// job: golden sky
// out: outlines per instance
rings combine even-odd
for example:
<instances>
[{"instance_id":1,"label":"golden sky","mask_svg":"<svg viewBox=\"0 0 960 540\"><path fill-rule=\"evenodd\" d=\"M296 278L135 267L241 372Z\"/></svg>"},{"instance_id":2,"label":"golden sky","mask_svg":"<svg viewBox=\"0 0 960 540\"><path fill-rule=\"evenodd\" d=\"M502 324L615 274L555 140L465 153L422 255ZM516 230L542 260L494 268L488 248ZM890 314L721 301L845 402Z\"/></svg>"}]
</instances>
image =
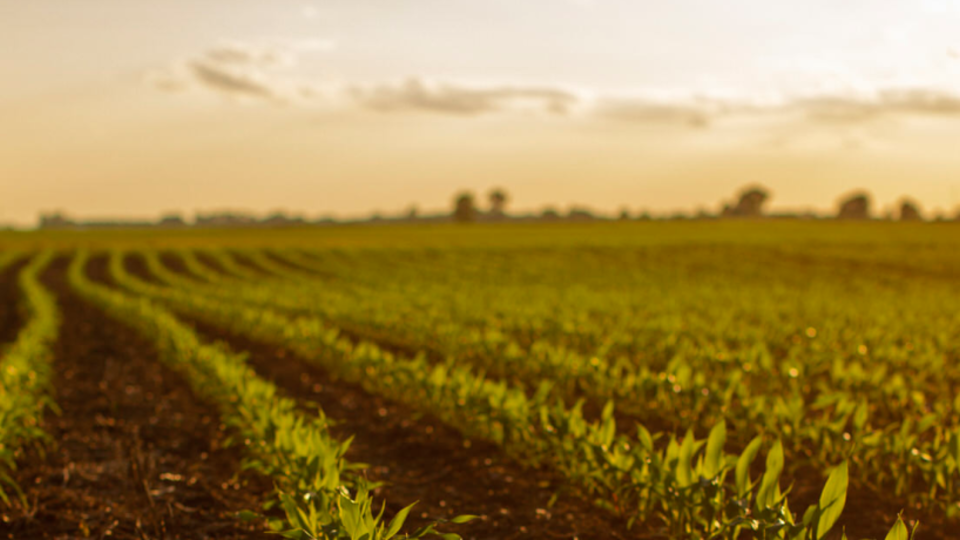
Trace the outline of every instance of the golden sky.
<instances>
[{"instance_id":1,"label":"golden sky","mask_svg":"<svg viewBox=\"0 0 960 540\"><path fill-rule=\"evenodd\" d=\"M774 208L829 210L841 194L860 187L873 192L878 211L909 194L930 214L955 211L960 199L960 0L783 0L677 0L669 3L628 0L222 0L147 2L124 0L32 0L4 3L0 27L0 223L33 224L38 212L61 209L76 217L155 216L170 210L246 209L264 213L281 207L311 216L401 212L414 203L423 211L447 208L455 191L505 187L516 210L583 204L608 212L714 209L744 184L761 183L772 189Z\"/></svg>"}]
</instances>

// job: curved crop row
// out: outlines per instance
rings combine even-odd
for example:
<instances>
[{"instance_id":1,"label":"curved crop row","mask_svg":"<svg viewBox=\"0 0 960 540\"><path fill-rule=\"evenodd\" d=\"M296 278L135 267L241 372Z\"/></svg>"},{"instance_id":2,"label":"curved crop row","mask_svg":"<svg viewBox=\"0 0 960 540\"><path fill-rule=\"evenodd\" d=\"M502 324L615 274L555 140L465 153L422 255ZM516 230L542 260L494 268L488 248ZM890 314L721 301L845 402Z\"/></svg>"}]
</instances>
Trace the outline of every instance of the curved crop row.
<instances>
[{"instance_id":1,"label":"curved crop row","mask_svg":"<svg viewBox=\"0 0 960 540\"><path fill-rule=\"evenodd\" d=\"M34 257L20 272L18 280L23 297L22 304L27 314L27 319L15 342L0 355L0 498L7 502L9 496L3 488L4 484L22 496L19 488L8 473L16 466L15 459L23 445L43 443L49 438L40 426L44 412L49 408L55 409L55 404L50 396L51 382L51 347L57 337L60 323L60 315L54 296L39 282L39 276L51 260L52 254L45 252Z\"/></svg>"},{"instance_id":2,"label":"curved crop row","mask_svg":"<svg viewBox=\"0 0 960 540\"><path fill-rule=\"evenodd\" d=\"M618 408L641 420L668 417L697 419L703 429L724 418L734 426L740 448L759 432L780 435L793 462L789 471L812 467L823 469L850 456L869 488L917 503L932 504L952 515L956 510L960 492L960 431L954 420L954 402L918 400L918 394L902 376L886 378L887 369L878 366L869 376L853 362L810 360L804 369L820 374L815 378L780 367L784 381L752 374L769 372L775 361L760 350L753 357L754 368L732 369L729 363L712 360L698 362L681 357L665 372L596 357L586 358L564 349L548 349L544 344L524 354L464 348L446 350L447 364L482 371L486 377L542 389L541 381L549 380L548 397L572 400L582 395L602 404L605 399L616 400ZM161 280L221 300L310 315L311 320L329 332L337 332L339 318L327 325L327 313L338 310L333 297L316 291L325 285L308 276L272 262L259 251L245 254L281 279L251 281L224 276L203 268L189 253L183 254L189 269L204 276L205 285L165 269L155 252L144 254L151 271ZM426 330L414 341L415 351L437 340L436 335ZM220 251L215 257L223 267L231 267L230 258ZM900 421L886 413L899 411Z\"/></svg>"},{"instance_id":3,"label":"curved crop row","mask_svg":"<svg viewBox=\"0 0 960 540\"><path fill-rule=\"evenodd\" d=\"M273 384L258 377L246 363L242 354L232 352L221 345L205 342L167 310L145 298L135 296L91 282L83 272L89 255L83 252L74 259L69 271L70 284L85 297L152 340L156 345L163 360L185 375L194 391L217 404L225 424L236 430L235 441L242 441L248 457L247 464L274 479L277 486L277 501L285 511L286 523L272 523L289 538L347 538L353 540L384 540L398 536L410 507L405 508L388 523L374 509L368 486L343 457L351 441L338 441L329 434L325 417L307 417L297 412L295 400L281 397ZM402 538L419 538L436 532L433 524ZM446 538L460 538L450 533Z\"/></svg>"},{"instance_id":4,"label":"curved crop row","mask_svg":"<svg viewBox=\"0 0 960 540\"><path fill-rule=\"evenodd\" d=\"M345 379L361 384L368 390L431 413L469 435L493 441L527 462L551 465L611 510L630 516L631 520L659 520L672 538L735 538L741 529L751 529L758 538L822 538L838 519L846 497L847 463L833 469L818 503L808 508L801 519L794 517L778 484L785 464L782 443L774 442L767 455L764 476L752 482L748 472L764 441L757 436L741 455L723 452L727 433L725 423L716 424L706 439L698 439L691 430L682 438L652 435L640 425L636 439L617 433L612 404L607 405L599 422L588 422L577 405L571 408L547 399L549 383L545 383L532 399L521 389L485 379L484 375L454 364L429 365L422 357L401 359L368 343L355 346L311 317L291 318L275 311L199 295L194 292L150 284L125 272L122 253L114 252L110 266L113 277L123 287L165 302L173 309L251 337L288 348Z\"/></svg>"}]
</instances>

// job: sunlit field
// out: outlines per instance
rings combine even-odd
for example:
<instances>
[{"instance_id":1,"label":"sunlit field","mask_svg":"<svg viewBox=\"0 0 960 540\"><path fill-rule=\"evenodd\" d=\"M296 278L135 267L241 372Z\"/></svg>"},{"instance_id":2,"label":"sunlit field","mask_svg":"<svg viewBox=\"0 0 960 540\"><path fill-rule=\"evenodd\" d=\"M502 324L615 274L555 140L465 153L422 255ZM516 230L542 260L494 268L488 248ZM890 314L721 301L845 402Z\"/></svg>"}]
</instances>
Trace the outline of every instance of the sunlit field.
<instances>
[{"instance_id":1,"label":"sunlit field","mask_svg":"<svg viewBox=\"0 0 960 540\"><path fill-rule=\"evenodd\" d=\"M704 221L303 228L299 229L5 233L0 237L1 321L0 437L4 527L10 539L68 531L156 538L203 526L229 539L282 530L291 538L385 538L449 533L469 538L840 538L903 538L918 521L917 538L949 538L956 529L960 486L960 337L960 230L955 223Z\"/></svg>"}]
</instances>

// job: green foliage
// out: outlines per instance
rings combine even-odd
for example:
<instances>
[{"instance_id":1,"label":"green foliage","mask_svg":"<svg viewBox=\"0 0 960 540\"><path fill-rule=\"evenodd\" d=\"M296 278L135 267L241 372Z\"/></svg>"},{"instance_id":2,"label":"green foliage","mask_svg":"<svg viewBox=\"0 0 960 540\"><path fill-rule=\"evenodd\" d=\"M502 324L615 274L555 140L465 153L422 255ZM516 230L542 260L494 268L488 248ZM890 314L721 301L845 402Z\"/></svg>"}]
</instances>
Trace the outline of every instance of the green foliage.
<instances>
[{"instance_id":1,"label":"green foliage","mask_svg":"<svg viewBox=\"0 0 960 540\"><path fill-rule=\"evenodd\" d=\"M181 322L170 312L149 300L96 284L86 277L83 269L90 255L82 251L73 261L69 270L69 282L78 292L126 324L130 325L155 343L163 360L186 376L194 391L219 406L223 423L233 430L231 441L235 444L242 442L246 457L245 467L259 471L273 478L276 484L277 499L288 519L280 530L286 537L303 539L342 538L371 540L393 538L418 538L426 534L436 534L432 527L412 535L398 535L404 519L399 513L388 525L383 525L382 514L373 515L372 504L364 480L356 475L356 468L343 458L351 440L339 441L330 436L325 416L308 417L298 412L294 401L280 396L274 384L260 378L246 363L243 355L232 352L223 345L203 342L191 328ZM114 256L111 267L115 274L122 273L122 261ZM246 512L241 518L250 519L255 515ZM350 495L352 488L356 493L353 499Z\"/></svg>"},{"instance_id":2,"label":"green foliage","mask_svg":"<svg viewBox=\"0 0 960 540\"><path fill-rule=\"evenodd\" d=\"M12 489L19 497L22 493L10 474L16 466L16 459L24 445L45 445L50 438L41 428L44 411L50 408L57 410L50 396L51 376L52 344L57 338L60 321L60 314L54 298L39 281L39 276L50 262L53 253L45 252L34 256L19 273L18 282L22 297L22 307L27 316L25 326L19 331L16 341L8 347L0 350L0 499L8 503L11 495L7 492ZM0 270L14 258L0 256Z\"/></svg>"},{"instance_id":3,"label":"green foliage","mask_svg":"<svg viewBox=\"0 0 960 540\"><path fill-rule=\"evenodd\" d=\"M797 523L778 484L785 465L784 445L777 439L766 454L766 471L758 483L750 482L749 467L764 444L759 436L740 455L724 453L728 433L725 421L713 425L706 439L698 439L691 428L682 439L671 438L664 448L640 425L636 439L617 431L613 402L608 402L598 420L585 419L580 402L570 407L555 399L551 383L542 383L534 393L451 360L431 363L422 355L406 358L389 353L369 342L353 343L314 317L289 315L262 305L247 307L221 293L216 280L205 286L164 270L155 256L148 256L149 268L178 287L156 286L126 273L119 255L113 256L113 279L132 291L164 301L174 309L294 351L347 380L357 382L366 389L432 413L471 436L491 440L526 462L550 465L567 476L609 510L629 516L631 521L658 520L674 538L726 537L748 528L761 538L819 538L832 528L846 495L846 477L832 475L823 496L824 506L810 512L807 519ZM305 513L300 521L313 527L312 517ZM735 469L735 481L728 480L728 472ZM279 287L273 294L284 294ZM835 471L846 471L846 464Z\"/></svg>"}]
</instances>

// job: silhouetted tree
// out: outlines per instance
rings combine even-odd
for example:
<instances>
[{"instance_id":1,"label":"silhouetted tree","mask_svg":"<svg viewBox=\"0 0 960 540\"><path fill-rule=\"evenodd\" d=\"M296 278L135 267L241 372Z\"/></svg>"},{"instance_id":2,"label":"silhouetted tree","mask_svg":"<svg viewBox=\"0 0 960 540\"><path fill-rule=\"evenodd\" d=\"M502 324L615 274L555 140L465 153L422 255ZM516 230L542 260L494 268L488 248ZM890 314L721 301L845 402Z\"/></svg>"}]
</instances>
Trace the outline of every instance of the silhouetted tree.
<instances>
[{"instance_id":1,"label":"silhouetted tree","mask_svg":"<svg viewBox=\"0 0 960 540\"><path fill-rule=\"evenodd\" d=\"M738 202L736 206L732 207L725 205L722 211L722 215L726 217L758 217L763 215L763 206L770 197L769 192L764 188L757 186L744 189L740 194Z\"/></svg>"},{"instance_id":2,"label":"silhouetted tree","mask_svg":"<svg viewBox=\"0 0 960 540\"><path fill-rule=\"evenodd\" d=\"M453 217L455 221L464 223L476 221L477 213L473 194L469 192L461 192L455 199Z\"/></svg>"},{"instance_id":3,"label":"silhouetted tree","mask_svg":"<svg viewBox=\"0 0 960 540\"><path fill-rule=\"evenodd\" d=\"M505 207L509 199L509 198L505 191L500 188L494 188L488 195L490 206L490 215L497 217L504 217Z\"/></svg>"},{"instance_id":4,"label":"silhouetted tree","mask_svg":"<svg viewBox=\"0 0 960 540\"><path fill-rule=\"evenodd\" d=\"M908 199L901 202L899 218L902 221L922 221L922 215L917 205Z\"/></svg>"},{"instance_id":5,"label":"silhouetted tree","mask_svg":"<svg viewBox=\"0 0 960 540\"><path fill-rule=\"evenodd\" d=\"M577 221L591 221L597 218L589 208L575 206L570 208L566 216L568 220Z\"/></svg>"},{"instance_id":6,"label":"silhouetted tree","mask_svg":"<svg viewBox=\"0 0 960 540\"><path fill-rule=\"evenodd\" d=\"M551 207L547 207L542 210L541 219L550 221L554 221L560 218L559 212L555 208Z\"/></svg>"},{"instance_id":7,"label":"silhouetted tree","mask_svg":"<svg viewBox=\"0 0 960 540\"><path fill-rule=\"evenodd\" d=\"M185 221L180 213L172 212L162 216L158 222L158 226L175 228L176 227L182 227L186 225Z\"/></svg>"},{"instance_id":8,"label":"silhouetted tree","mask_svg":"<svg viewBox=\"0 0 960 540\"><path fill-rule=\"evenodd\" d=\"M631 219L630 210L626 208L622 208L619 217L619 219L624 221L629 220Z\"/></svg>"},{"instance_id":9,"label":"silhouetted tree","mask_svg":"<svg viewBox=\"0 0 960 540\"><path fill-rule=\"evenodd\" d=\"M847 196L841 201L837 216L838 219L854 219L859 220L868 219L870 215L870 196L865 192L857 192Z\"/></svg>"}]
</instances>

